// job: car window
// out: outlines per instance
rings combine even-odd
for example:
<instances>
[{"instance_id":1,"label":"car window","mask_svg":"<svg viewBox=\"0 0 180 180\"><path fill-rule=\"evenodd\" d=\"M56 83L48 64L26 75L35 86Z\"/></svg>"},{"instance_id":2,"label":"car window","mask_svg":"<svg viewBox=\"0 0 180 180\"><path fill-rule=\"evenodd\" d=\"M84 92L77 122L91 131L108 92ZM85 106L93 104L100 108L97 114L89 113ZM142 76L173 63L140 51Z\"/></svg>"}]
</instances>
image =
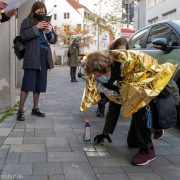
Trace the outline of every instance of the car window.
<instances>
[{"instance_id":1,"label":"car window","mask_svg":"<svg viewBox=\"0 0 180 180\"><path fill-rule=\"evenodd\" d=\"M176 32L171 31L171 33L169 37L168 44L168 46L178 46L178 36L174 33Z\"/></svg>"},{"instance_id":2,"label":"car window","mask_svg":"<svg viewBox=\"0 0 180 180\"><path fill-rule=\"evenodd\" d=\"M143 48L144 40L145 40L145 36L147 32L149 29L147 29L149 28L145 29L135 34L132 38L129 45L130 49L132 48L139 49Z\"/></svg>"},{"instance_id":3,"label":"car window","mask_svg":"<svg viewBox=\"0 0 180 180\"><path fill-rule=\"evenodd\" d=\"M158 25L154 27L152 27L152 28L147 39L146 46L147 49L153 48L152 42L156 39L161 38L166 38L168 40L170 38L171 32L171 28L169 26L165 25Z\"/></svg>"}]
</instances>

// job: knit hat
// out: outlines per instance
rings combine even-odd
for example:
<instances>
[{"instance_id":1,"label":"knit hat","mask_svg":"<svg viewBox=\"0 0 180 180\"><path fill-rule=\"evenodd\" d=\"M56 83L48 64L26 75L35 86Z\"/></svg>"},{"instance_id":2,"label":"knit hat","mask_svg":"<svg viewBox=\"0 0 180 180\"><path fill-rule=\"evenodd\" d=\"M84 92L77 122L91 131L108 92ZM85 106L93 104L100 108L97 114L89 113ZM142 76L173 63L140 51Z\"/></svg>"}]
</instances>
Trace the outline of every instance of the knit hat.
<instances>
[{"instance_id":1,"label":"knit hat","mask_svg":"<svg viewBox=\"0 0 180 180\"><path fill-rule=\"evenodd\" d=\"M80 38L76 37L75 39L74 37L74 42L79 42L80 40Z\"/></svg>"}]
</instances>

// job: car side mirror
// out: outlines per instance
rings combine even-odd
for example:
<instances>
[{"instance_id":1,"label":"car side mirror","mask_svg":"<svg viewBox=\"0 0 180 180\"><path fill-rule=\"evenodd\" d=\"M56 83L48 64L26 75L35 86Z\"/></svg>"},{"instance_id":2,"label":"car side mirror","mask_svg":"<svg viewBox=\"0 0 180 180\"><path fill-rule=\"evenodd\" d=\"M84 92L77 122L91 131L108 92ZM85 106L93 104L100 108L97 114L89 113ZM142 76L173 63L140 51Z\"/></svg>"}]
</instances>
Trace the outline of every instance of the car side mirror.
<instances>
[{"instance_id":1,"label":"car side mirror","mask_svg":"<svg viewBox=\"0 0 180 180\"><path fill-rule=\"evenodd\" d=\"M155 39L152 43L154 48L160 49L164 51L168 50L167 49L168 42L166 38L157 38L159 39Z\"/></svg>"}]
</instances>

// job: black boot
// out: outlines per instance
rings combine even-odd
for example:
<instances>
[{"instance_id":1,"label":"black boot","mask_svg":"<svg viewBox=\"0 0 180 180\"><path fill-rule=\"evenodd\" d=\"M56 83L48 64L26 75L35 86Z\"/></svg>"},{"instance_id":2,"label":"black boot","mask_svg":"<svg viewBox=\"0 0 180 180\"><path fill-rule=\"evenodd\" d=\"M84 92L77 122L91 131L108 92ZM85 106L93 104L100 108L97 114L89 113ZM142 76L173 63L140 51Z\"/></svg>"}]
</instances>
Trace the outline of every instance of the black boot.
<instances>
[{"instance_id":1,"label":"black boot","mask_svg":"<svg viewBox=\"0 0 180 180\"><path fill-rule=\"evenodd\" d=\"M73 73L73 67L70 67L70 72L71 82L74 82Z\"/></svg>"},{"instance_id":2,"label":"black boot","mask_svg":"<svg viewBox=\"0 0 180 180\"><path fill-rule=\"evenodd\" d=\"M74 82L78 82L76 79L76 67L74 67L73 70L73 78Z\"/></svg>"},{"instance_id":3,"label":"black boot","mask_svg":"<svg viewBox=\"0 0 180 180\"><path fill-rule=\"evenodd\" d=\"M40 117L45 117L45 113L40 111L40 109L38 108L34 109L32 109L32 115L34 115Z\"/></svg>"},{"instance_id":4,"label":"black boot","mask_svg":"<svg viewBox=\"0 0 180 180\"><path fill-rule=\"evenodd\" d=\"M99 117L104 117L104 111L102 111L98 108L97 107L96 116Z\"/></svg>"},{"instance_id":5,"label":"black boot","mask_svg":"<svg viewBox=\"0 0 180 180\"><path fill-rule=\"evenodd\" d=\"M16 119L19 121L24 121L25 119L24 112L20 110L18 110Z\"/></svg>"},{"instance_id":6,"label":"black boot","mask_svg":"<svg viewBox=\"0 0 180 180\"><path fill-rule=\"evenodd\" d=\"M104 139L107 139L109 143L112 143L112 141L108 134L99 134L101 135L96 135L94 139L94 144L99 144L104 142Z\"/></svg>"}]
</instances>

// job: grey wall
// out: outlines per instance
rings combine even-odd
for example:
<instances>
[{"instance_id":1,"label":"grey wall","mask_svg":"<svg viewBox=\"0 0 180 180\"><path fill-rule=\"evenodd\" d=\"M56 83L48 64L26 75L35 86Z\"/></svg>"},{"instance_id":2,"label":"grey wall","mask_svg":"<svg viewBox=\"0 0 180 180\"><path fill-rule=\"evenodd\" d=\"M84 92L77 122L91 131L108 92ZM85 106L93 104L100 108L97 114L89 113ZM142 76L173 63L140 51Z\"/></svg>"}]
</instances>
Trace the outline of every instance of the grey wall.
<instances>
[{"instance_id":1,"label":"grey wall","mask_svg":"<svg viewBox=\"0 0 180 180\"><path fill-rule=\"evenodd\" d=\"M15 59L12 47L12 40L15 35L16 29L15 22L15 18L12 18L11 21L4 23L0 25L0 70L0 112L4 111L6 108L10 107L14 104L15 96Z\"/></svg>"},{"instance_id":2,"label":"grey wall","mask_svg":"<svg viewBox=\"0 0 180 180\"><path fill-rule=\"evenodd\" d=\"M146 0L138 0L138 3L135 7L134 23L134 29L138 30L146 26Z\"/></svg>"},{"instance_id":3,"label":"grey wall","mask_svg":"<svg viewBox=\"0 0 180 180\"><path fill-rule=\"evenodd\" d=\"M18 16L18 20L16 20L14 16L9 22L7 22L0 24L0 113L4 111L8 108L13 106L15 103L15 92L16 86L20 87L21 83L22 72L21 67L22 69L22 64L15 58L12 46L13 44L13 40L16 34L18 34L20 25L22 21L28 14L29 13L33 3L36 1L34 0L28 0L19 10Z\"/></svg>"}]
</instances>

